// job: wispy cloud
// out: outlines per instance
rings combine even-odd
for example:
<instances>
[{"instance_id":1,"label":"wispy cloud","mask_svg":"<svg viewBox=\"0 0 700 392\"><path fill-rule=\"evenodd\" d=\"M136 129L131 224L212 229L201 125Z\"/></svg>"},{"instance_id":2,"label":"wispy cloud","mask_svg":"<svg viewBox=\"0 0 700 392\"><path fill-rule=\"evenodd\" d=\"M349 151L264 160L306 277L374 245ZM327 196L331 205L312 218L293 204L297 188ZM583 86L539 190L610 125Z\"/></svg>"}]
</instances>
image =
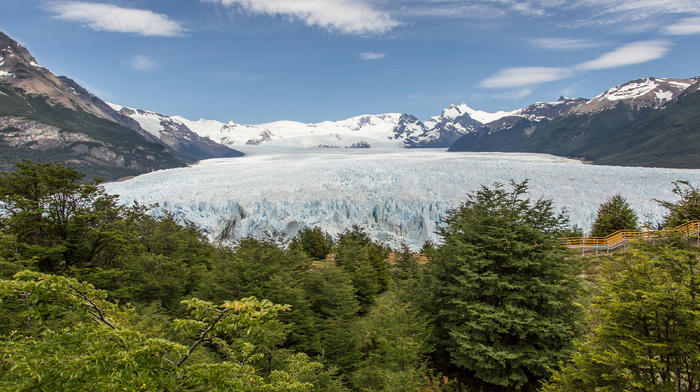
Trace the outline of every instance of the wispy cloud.
<instances>
[{"instance_id":1,"label":"wispy cloud","mask_svg":"<svg viewBox=\"0 0 700 392\"><path fill-rule=\"evenodd\" d=\"M330 31L335 31L345 34L358 34L356 35L383 33L388 31L400 24L389 13L375 9L363 1L343 0L307 0L303 1L281 0L200 0L207 2L215 3L230 7L239 6L243 11L274 16L285 16L304 21L309 26L317 26Z\"/></svg>"},{"instance_id":2,"label":"wispy cloud","mask_svg":"<svg viewBox=\"0 0 700 392\"><path fill-rule=\"evenodd\" d=\"M594 60L577 65L575 68L583 70L595 70L615 68L646 62L661 58L668 52L670 44L668 41L655 40L653 41L642 41L629 44L607 53Z\"/></svg>"},{"instance_id":3,"label":"wispy cloud","mask_svg":"<svg viewBox=\"0 0 700 392\"><path fill-rule=\"evenodd\" d=\"M523 88L521 89L511 90L492 95L493 98L501 99L516 100L521 99L531 94L533 90L532 88Z\"/></svg>"},{"instance_id":4,"label":"wispy cloud","mask_svg":"<svg viewBox=\"0 0 700 392\"><path fill-rule=\"evenodd\" d=\"M134 55L129 59L128 64L134 70L146 72L154 70L158 67L156 61L149 57L142 55Z\"/></svg>"},{"instance_id":5,"label":"wispy cloud","mask_svg":"<svg viewBox=\"0 0 700 392\"><path fill-rule=\"evenodd\" d=\"M674 24L665 27L663 30L664 33L670 35L689 35L700 34L700 17L694 17L692 18L688 18L682 19Z\"/></svg>"},{"instance_id":6,"label":"wispy cloud","mask_svg":"<svg viewBox=\"0 0 700 392\"><path fill-rule=\"evenodd\" d=\"M595 47L601 44L582 39L562 38L539 38L531 40L532 44L537 47L550 50L577 50Z\"/></svg>"},{"instance_id":7,"label":"wispy cloud","mask_svg":"<svg viewBox=\"0 0 700 392\"><path fill-rule=\"evenodd\" d=\"M669 51L670 42L654 39L653 41L641 41L625 45L602 55L596 59L569 67L530 67L510 68L502 70L480 82L479 86L485 88L510 88L530 86L568 78L579 72L616 68L642 63L661 58Z\"/></svg>"},{"instance_id":8,"label":"wispy cloud","mask_svg":"<svg viewBox=\"0 0 700 392\"><path fill-rule=\"evenodd\" d=\"M578 4L597 10L600 15L617 15L618 18L623 18L629 20L638 20L665 14L677 14L697 12L700 8L700 4L695 0L580 0Z\"/></svg>"},{"instance_id":9,"label":"wispy cloud","mask_svg":"<svg viewBox=\"0 0 700 392\"><path fill-rule=\"evenodd\" d=\"M126 33L144 36L154 36L175 37L183 35L186 30L182 25L165 15L146 10L130 8L124 8L109 4L86 2L52 2L45 7L48 11L54 13L56 18L67 21L80 23L84 26L94 30Z\"/></svg>"},{"instance_id":10,"label":"wispy cloud","mask_svg":"<svg viewBox=\"0 0 700 392\"><path fill-rule=\"evenodd\" d=\"M365 60L375 60L380 59L386 57L386 53L368 52L363 52L359 54L359 58Z\"/></svg>"},{"instance_id":11,"label":"wispy cloud","mask_svg":"<svg viewBox=\"0 0 700 392\"><path fill-rule=\"evenodd\" d=\"M571 76L572 72L569 68L543 67L522 67L520 68L510 68L502 70L492 76L481 81L479 86L486 88L523 87L563 79Z\"/></svg>"}]
</instances>

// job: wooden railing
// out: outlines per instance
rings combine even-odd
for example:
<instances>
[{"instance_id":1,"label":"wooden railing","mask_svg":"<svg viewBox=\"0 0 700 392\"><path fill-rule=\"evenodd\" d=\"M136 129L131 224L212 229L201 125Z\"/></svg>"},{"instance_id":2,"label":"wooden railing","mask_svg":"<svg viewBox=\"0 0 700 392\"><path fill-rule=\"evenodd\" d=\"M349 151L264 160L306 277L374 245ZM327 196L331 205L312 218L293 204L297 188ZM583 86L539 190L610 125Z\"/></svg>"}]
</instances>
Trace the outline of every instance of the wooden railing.
<instances>
[{"instance_id":1,"label":"wooden railing","mask_svg":"<svg viewBox=\"0 0 700 392\"><path fill-rule=\"evenodd\" d=\"M587 252L594 252L597 254L604 251L606 253L620 249L625 250L630 243L635 242L643 242L652 243L656 241L674 236L680 236L688 239L696 237L700 246L700 220L693 220L673 229L661 230L621 230L604 237L578 237L562 238L563 246L573 249L579 250L583 253Z\"/></svg>"}]
</instances>

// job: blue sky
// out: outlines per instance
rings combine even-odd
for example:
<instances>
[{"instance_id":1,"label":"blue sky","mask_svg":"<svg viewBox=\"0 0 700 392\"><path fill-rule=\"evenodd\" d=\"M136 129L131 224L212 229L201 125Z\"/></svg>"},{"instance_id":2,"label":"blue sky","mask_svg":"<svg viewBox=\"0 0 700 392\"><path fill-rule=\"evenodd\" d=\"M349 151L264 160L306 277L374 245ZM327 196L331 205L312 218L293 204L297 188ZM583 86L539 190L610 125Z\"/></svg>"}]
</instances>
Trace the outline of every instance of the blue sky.
<instances>
[{"instance_id":1,"label":"blue sky","mask_svg":"<svg viewBox=\"0 0 700 392\"><path fill-rule=\"evenodd\" d=\"M195 120L201 118L252 124L281 120L309 122L339 120L358 115L393 112L410 113L424 121L454 103L467 103L471 108L493 112L521 108L538 101L555 101L560 95L589 98L626 81L646 77L691 78L700 74L700 1L696 0L193 0L111 0L97 1L1 0L0 29L29 49L39 63L57 74L69 76L106 101Z\"/></svg>"}]
</instances>

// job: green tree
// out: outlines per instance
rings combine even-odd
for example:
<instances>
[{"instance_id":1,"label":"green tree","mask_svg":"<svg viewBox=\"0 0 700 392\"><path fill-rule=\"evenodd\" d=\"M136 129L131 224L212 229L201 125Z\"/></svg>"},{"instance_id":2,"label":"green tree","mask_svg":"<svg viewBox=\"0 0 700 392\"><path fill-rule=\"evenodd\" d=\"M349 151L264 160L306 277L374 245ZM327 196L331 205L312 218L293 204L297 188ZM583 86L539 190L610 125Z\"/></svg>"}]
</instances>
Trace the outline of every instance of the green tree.
<instances>
[{"instance_id":1,"label":"green tree","mask_svg":"<svg viewBox=\"0 0 700 392\"><path fill-rule=\"evenodd\" d=\"M376 295L387 290L390 282L389 272L385 261L389 252L385 247L372 241L368 234L355 224L352 228L346 230L338 236L335 261L337 265L343 268L351 274L357 297L361 307L361 313L365 313L373 303Z\"/></svg>"},{"instance_id":2,"label":"green tree","mask_svg":"<svg viewBox=\"0 0 700 392\"><path fill-rule=\"evenodd\" d=\"M591 232L591 236L596 237L605 237L617 231L626 229L635 231L638 227L638 217L625 198L618 193L608 199L598 207L596 218L593 224Z\"/></svg>"},{"instance_id":3,"label":"green tree","mask_svg":"<svg viewBox=\"0 0 700 392\"><path fill-rule=\"evenodd\" d=\"M332 251L333 242L332 238L329 234L324 232L320 228L314 227L316 228L305 228L298 233L292 241L292 246L298 245L310 257L315 260L324 260Z\"/></svg>"},{"instance_id":4,"label":"green tree","mask_svg":"<svg viewBox=\"0 0 700 392\"><path fill-rule=\"evenodd\" d=\"M671 191L678 196L679 200L673 202L656 200L659 204L668 209L668 213L664 217L664 226L667 228L675 228L691 220L700 220L700 191L687 181L673 181L674 189Z\"/></svg>"},{"instance_id":5,"label":"green tree","mask_svg":"<svg viewBox=\"0 0 700 392\"><path fill-rule=\"evenodd\" d=\"M311 261L306 254L296 247L285 248L271 237L259 238L245 238L229 249L222 249L211 263L209 271L201 281L201 285L196 292L197 297L217 302L229 298L240 298L254 296L267 299L279 303L283 302L291 305L294 311L279 315L279 320L292 326L284 343L285 347L311 352L317 327L315 318L310 306L308 295L304 290L302 281Z\"/></svg>"},{"instance_id":6,"label":"green tree","mask_svg":"<svg viewBox=\"0 0 700 392\"><path fill-rule=\"evenodd\" d=\"M43 271L65 271L71 265L89 266L103 263L113 257L123 243L120 227L126 210L116 204L116 196L107 195L102 188L98 186L98 181L87 183L81 182L84 175L72 167L56 163L34 163L28 160L16 163L16 171L0 173L0 224L5 232L16 236L20 252L26 258L35 257Z\"/></svg>"},{"instance_id":7,"label":"green tree","mask_svg":"<svg viewBox=\"0 0 700 392\"><path fill-rule=\"evenodd\" d=\"M607 259L603 264L598 285L599 294L595 297L590 310L591 333L579 343L579 350L572 362L556 373L543 391L636 391L640 392L663 391L683 392L700 390L700 314L700 282L698 253L676 249L669 246L644 246Z\"/></svg>"},{"instance_id":8,"label":"green tree","mask_svg":"<svg viewBox=\"0 0 700 392\"><path fill-rule=\"evenodd\" d=\"M358 331L365 353L363 361L359 364L359 368L353 375L353 382L358 389L365 390L394 392L419 390L424 385L428 370L426 365L427 355L432 349L427 340L432 329L427 315L422 312L410 297L412 282L403 281L392 285L391 289L379 296L376 304L358 325Z\"/></svg>"},{"instance_id":9,"label":"green tree","mask_svg":"<svg viewBox=\"0 0 700 392\"><path fill-rule=\"evenodd\" d=\"M439 232L444 242L432 255L431 268L430 300L435 319L435 361L444 371L457 376L460 382L481 391L531 390L550 375L550 369L568 358L574 351L573 339L581 329L582 311L575 303L582 287L576 276L578 260L559 247L558 235L565 226L567 220L561 215L554 214L551 200L533 200L526 198L527 181L520 183L511 182L512 191L505 190L501 184L495 184L493 188L483 187L478 191L468 194L467 199L460 207L450 212Z\"/></svg>"},{"instance_id":10,"label":"green tree","mask_svg":"<svg viewBox=\"0 0 700 392\"><path fill-rule=\"evenodd\" d=\"M25 271L16 274L14 280L0 280L0 299L21 297L27 305L19 317L31 319L43 327L37 330L17 331L0 337L0 390L25 391L81 391L90 390L111 391L136 390L257 391L310 391L314 387L310 381L321 366L309 360L304 354L290 353L285 360L286 370L274 370L265 375L253 365L263 355L251 343L235 337L242 331L260 333L279 312L288 310L288 306L275 305L265 300L260 301L252 297L236 301L225 301L220 306L194 298L185 302L191 314L190 318L174 320L176 328L191 340L185 344L162 338L152 337L134 326L135 313L133 309L118 306L105 300L107 293L75 279L33 272ZM195 353L215 345L223 355L224 360L197 360ZM51 319L62 318L62 328L52 328Z\"/></svg>"},{"instance_id":11,"label":"green tree","mask_svg":"<svg viewBox=\"0 0 700 392\"><path fill-rule=\"evenodd\" d=\"M338 367L342 373L349 373L356 365L360 358L359 344L355 330L355 325L360 307L356 297L350 274L330 261L317 264L305 273L303 283L304 290L307 294L310 301L310 306L316 318L317 333L311 339L315 346L310 348L309 354L322 356L325 361Z\"/></svg>"}]
</instances>

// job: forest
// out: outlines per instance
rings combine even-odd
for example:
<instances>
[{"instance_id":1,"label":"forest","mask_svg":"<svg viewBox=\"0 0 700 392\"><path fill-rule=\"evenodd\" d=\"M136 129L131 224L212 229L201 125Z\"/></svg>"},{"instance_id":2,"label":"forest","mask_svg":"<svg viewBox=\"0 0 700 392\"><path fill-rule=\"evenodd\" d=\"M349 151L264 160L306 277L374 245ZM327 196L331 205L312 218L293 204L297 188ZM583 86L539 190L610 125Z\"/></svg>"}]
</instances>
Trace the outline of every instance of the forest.
<instances>
[{"instance_id":1,"label":"forest","mask_svg":"<svg viewBox=\"0 0 700 392\"><path fill-rule=\"evenodd\" d=\"M528 198L528 182L486 185L464 196L464 203L450 212L438 232L441 242L425 244L418 259L406 245L394 250L375 241L357 225L334 237L318 228L305 228L289 241L273 232L262 238L246 238L230 246L213 245L197 227L169 216L156 218L148 214L149 206L125 207L103 191L99 179L88 180L71 165L23 160L11 171L0 173L0 391L634 391L700 391L700 252L693 241L674 235L652 244L640 244L614 254L582 257L563 247L560 238L583 234L582 228L569 227L565 214L555 210L550 200ZM619 193L600 206L592 231L597 236L645 226ZM671 185L678 201L657 201L668 210L663 222L668 228L700 217L700 190L681 179Z\"/></svg>"}]
</instances>

